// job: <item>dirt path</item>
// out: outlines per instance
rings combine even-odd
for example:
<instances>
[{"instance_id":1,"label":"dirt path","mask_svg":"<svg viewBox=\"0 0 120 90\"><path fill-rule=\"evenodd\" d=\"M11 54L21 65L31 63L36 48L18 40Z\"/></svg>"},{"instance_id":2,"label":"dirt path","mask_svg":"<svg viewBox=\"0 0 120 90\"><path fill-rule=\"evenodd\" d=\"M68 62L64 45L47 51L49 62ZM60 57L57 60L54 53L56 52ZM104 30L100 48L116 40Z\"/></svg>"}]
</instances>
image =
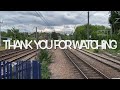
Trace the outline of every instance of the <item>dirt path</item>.
<instances>
[{"instance_id":1,"label":"dirt path","mask_svg":"<svg viewBox=\"0 0 120 90\"><path fill-rule=\"evenodd\" d=\"M49 67L50 71L52 75L51 74L51 79L82 79L82 77L74 67L72 64L64 54L63 51L58 48L59 49L53 50L55 49L50 50L50 51L52 55L52 62L50 66Z\"/></svg>"}]
</instances>

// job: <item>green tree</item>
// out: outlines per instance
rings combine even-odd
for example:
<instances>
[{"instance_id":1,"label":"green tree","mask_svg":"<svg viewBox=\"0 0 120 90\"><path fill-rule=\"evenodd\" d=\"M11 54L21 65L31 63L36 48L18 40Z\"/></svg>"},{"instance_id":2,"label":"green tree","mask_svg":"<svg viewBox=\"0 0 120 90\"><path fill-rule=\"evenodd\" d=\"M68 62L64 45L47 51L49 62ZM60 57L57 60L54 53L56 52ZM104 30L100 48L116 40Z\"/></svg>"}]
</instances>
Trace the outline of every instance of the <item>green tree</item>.
<instances>
[{"instance_id":1,"label":"green tree","mask_svg":"<svg viewBox=\"0 0 120 90\"><path fill-rule=\"evenodd\" d=\"M58 40L58 34L56 32L52 32L51 34L51 38L54 40Z\"/></svg>"},{"instance_id":2,"label":"green tree","mask_svg":"<svg viewBox=\"0 0 120 90\"><path fill-rule=\"evenodd\" d=\"M119 17L120 19L120 14L114 11L111 11L110 13L109 22L111 26L113 33L114 34L115 34L119 33L120 27L120 21Z\"/></svg>"},{"instance_id":3,"label":"green tree","mask_svg":"<svg viewBox=\"0 0 120 90\"><path fill-rule=\"evenodd\" d=\"M7 37L7 33L5 32L1 32L2 37Z\"/></svg>"},{"instance_id":4,"label":"green tree","mask_svg":"<svg viewBox=\"0 0 120 90\"><path fill-rule=\"evenodd\" d=\"M12 38L13 40L18 39L20 39L19 29L17 29L13 27L12 29L8 29L7 32L7 36Z\"/></svg>"},{"instance_id":5,"label":"green tree","mask_svg":"<svg viewBox=\"0 0 120 90\"><path fill-rule=\"evenodd\" d=\"M87 39L87 25L81 25L83 26L78 26L75 31L73 35L75 40L78 40ZM89 25L89 33L90 37L89 35L90 39L102 39L101 36L98 35L98 31L101 30L106 30L106 27L105 26L95 25ZM106 38L106 37L107 36L103 37ZM103 34L105 33L100 33ZM107 29L108 29L108 28L107 27ZM106 33L106 35L107 35L107 34Z\"/></svg>"}]
</instances>

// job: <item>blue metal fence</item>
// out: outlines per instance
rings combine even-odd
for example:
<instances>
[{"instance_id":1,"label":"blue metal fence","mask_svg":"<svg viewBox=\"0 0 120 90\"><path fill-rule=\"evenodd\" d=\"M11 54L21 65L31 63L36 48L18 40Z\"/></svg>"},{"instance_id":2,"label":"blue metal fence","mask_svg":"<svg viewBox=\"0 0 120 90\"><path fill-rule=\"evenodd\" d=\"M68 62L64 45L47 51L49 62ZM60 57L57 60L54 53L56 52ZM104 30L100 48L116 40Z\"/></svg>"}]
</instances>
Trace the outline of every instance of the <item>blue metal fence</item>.
<instances>
[{"instance_id":1,"label":"blue metal fence","mask_svg":"<svg viewBox=\"0 0 120 90\"><path fill-rule=\"evenodd\" d=\"M41 79L41 64L37 61L23 61L11 62L1 61L0 64L0 79Z\"/></svg>"}]
</instances>

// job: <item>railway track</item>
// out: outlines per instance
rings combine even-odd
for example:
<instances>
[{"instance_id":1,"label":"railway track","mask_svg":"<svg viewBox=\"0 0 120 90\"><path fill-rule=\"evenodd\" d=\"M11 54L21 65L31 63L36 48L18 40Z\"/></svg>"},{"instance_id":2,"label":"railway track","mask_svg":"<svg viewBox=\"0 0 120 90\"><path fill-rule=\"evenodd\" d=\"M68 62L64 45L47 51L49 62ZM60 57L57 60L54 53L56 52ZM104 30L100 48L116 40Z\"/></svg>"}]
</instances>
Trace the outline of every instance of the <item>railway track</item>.
<instances>
[{"instance_id":1,"label":"railway track","mask_svg":"<svg viewBox=\"0 0 120 90\"><path fill-rule=\"evenodd\" d=\"M80 73L81 74L82 74L84 79L110 79L110 78L101 72L96 68L92 66L81 58L79 57L70 50L68 49L69 50L64 50L65 55L67 56L72 63L77 69Z\"/></svg>"},{"instance_id":2,"label":"railway track","mask_svg":"<svg viewBox=\"0 0 120 90\"><path fill-rule=\"evenodd\" d=\"M20 50L21 49L14 49L16 50L10 49L6 50L0 51L0 56L7 54Z\"/></svg>"},{"instance_id":3,"label":"railway track","mask_svg":"<svg viewBox=\"0 0 120 90\"><path fill-rule=\"evenodd\" d=\"M119 61L116 59L109 56L108 57L104 57L98 54L90 52L91 51L84 50L83 51L88 53L91 54L95 55L96 56L104 59L110 61L119 65L120 65L120 61Z\"/></svg>"},{"instance_id":4,"label":"railway track","mask_svg":"<svg viewBox=\"0 0 120 90\"><path fill-rule=\"evenodd\" d=\"M114 70L120 71L120 61L113 59L115 60L109 59L108 58L95 54L85 50L80 50L76 49L77 51L87 56L100 62L110 67L116 69Z\"/></svg>"},{"instance_id":5,"label":"railway track","mask_svg":"<svg viewBox=\"0 0 120 90\"><path fill-rule=\"evenodd\" d=\"M4 53L5 54L0 55L0 61L1 59L1 58L5 58L9 56L11 56L20 52L26 51L24 50L26 49L21 50L20 49L16 50L12 50Z\"/></svg>"},{"instance_id":6,"label":"railway track","mask_svg":"<svg viewBox=\"0 0 120 90\"><path fill-rule=\"evenodd\" d=\"M7 55L7 53L4 55L0 56L0 61L7 61L11 62L21 60L28 60L33 58L37 56L38 50L36 49L23 49L25 50L21 50L15 51L17 50L10 52L12 53L8 53Z\"/></svg>"},{"instance_id":7,"label":"railway track","mask_svg":"<svg viewBox=\"0 0 120 90\"><path fill-rule=\"evenodd\" d=\"M109 57L117 60L120 61L120 56L113 56L112 54L105 52L103 52L103 54Z\"/></svg>"}]
</instances>

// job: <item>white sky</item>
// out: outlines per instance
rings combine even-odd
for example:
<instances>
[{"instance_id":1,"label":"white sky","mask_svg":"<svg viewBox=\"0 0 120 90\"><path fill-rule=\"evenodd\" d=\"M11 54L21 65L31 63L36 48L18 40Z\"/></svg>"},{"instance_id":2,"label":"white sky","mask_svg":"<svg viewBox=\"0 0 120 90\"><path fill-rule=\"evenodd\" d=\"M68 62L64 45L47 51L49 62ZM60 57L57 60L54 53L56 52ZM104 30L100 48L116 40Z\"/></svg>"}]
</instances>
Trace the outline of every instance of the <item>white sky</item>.
<instances>
[{"instance_id":1,"label":"white sky","mask_svg":"<svg viewBox=\"0 0 120 90\"><path fill-rule=\"evenodd\" d=\"M40 31L44 29L45 32L50 32L54 30L53 28L55 28L55 31L62 32L70 33L71 32L74 30L75 25L82 25L87 23L87 11L38 11L44 16L40 16L34 11L0 11L0 19L3 20L2 29L2 31L6 31L6 29L10 28L15 27L19 29L21 30L19 31L24 31L31 32L35 31L35 28L33 27L38 27L38 31ZM109 16L109 11L90 11L90 24L100 25L109 26L108 18ZM40 18L43 18L44 17L45 19L48 23L47 24ZM47 27L46 28L46 29L43 28Z\"/></svg>"}]
</instances>

